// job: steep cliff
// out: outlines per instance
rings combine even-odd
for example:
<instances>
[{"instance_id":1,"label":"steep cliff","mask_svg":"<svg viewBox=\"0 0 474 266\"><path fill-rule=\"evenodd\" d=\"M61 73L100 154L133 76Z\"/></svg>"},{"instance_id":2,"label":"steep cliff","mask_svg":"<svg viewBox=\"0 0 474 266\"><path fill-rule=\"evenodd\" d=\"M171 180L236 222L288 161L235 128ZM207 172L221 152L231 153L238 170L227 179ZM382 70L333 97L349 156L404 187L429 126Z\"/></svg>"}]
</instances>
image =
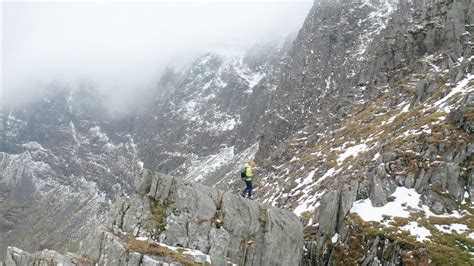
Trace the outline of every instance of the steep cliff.
<instances>
[{"instance_id":1,"label":"steep cliff","mask_svg":"<svg viewBox=\"0 0 474 266\"><path fill-rule=\"evenodd\" d=\"M123 192L131 193L133 189L133 175L141 169L137 155L137 149L130 136L111 129L112 124L107 121L100 96L90 87L84 84L76 89L52 83L50 93L47 97L29 105L10 109L1 119L2 127L0 145L0 238L1 259L7 246L12 245L29 250L48 248L57 249L62 252L67 249L76 250L79 246L79 242L92 230L103 222L110 207L110 201Z\"/></svg>"},{"instance_id":2,"label":"steep cliff","mask_svg":"<svg viewBox=\"0 0 474 266\"><path fill-rule=\"evenodd\" d=\"M8 248L6 261L7 265L32 265L42 260L48 265L53 265L53 261L58 262L66 261L70 264L77 265L83 262L110 265L156 265L162 263L180 263L186 265L224 265L231 263L242 265L296 265L300 264L303 248L303 227L296 215L273 207L266 206L232 194L194 183L184 182L177 178L145 170L141 176L143 181L138 188L137 195L131 198L126 196L121 197L114 206L109 222L104 231L92 234L80 249L81 255L68 254L64 256L52 251L43 251L33 255L14 248Z\"/></svg>"},{"instance_id":3,"label":"steep cliff","mask_svg":"<svg viewBox=\"0 0 474 266\"><path fill-rule=\"evenodd\" d=\"M197 165L210 167L209 157L218 155L221 163L233 160L236 155L258 141L259 128L257 119L268 110L268 102L262 100L275 93L275 88L280 78L279 74L285 62L286 54L291 43L290 39L285 42L281 41L257 44L247 52L223 51L211 52L198 58L188 67L181 71L169 71L161 80L160 87L167 92L158 96L148 110L139 116L134 123L134 132L146 167L159 171L183 176L187 179L203 181L209 176L196 176L191 169Z\"/></svg>"},{"instance_id":4,"label":"steep cliff","mask_svg":"<svg viewBox=\"0 0 474 266\"><path fill-rule=\"evenodd\" d=\"M304 70L304 60L297 64L301 69L290 68L287 80L283 81L281 107L274 110L281 119L270 120L267 132L268 144L260 143L260 154L265 171L257 194L260 199L285 208L293 209L305 219L308 225L306 231L308 252L306 263L314 265L329 264L440 264L472 264L473 238L471 194L472 190L472 136L473 46L472 37L473 11L471 1L416 1L412 3L400 2L397 9L389 13L388 3L339 1L316 3L294 45L305 43L295 56L320 62ZM320 72L331 78L324 67L343 54L355 55L353 50L357 41L349 41L346 47L338 46L339 37L354 30L361 34L365 28L354 29L365 20L354 20L349 23L331 21L323 14L337 14L343 18L355 18L363 10L377 12L364 18L373 19L379 14L387 17L382 28L374 32L363 53L354 59L347 57L350 67L341 62L334 66L336 73L344 73L322 90ZM339 50L336 56L322 60L316 50L329 54L328 47ZM354 66L353 76L344 70ZM346 92L352 95L352 100L348 100ZM356 89L361 92L354 97Z\"/></svg>"}]
</instances>

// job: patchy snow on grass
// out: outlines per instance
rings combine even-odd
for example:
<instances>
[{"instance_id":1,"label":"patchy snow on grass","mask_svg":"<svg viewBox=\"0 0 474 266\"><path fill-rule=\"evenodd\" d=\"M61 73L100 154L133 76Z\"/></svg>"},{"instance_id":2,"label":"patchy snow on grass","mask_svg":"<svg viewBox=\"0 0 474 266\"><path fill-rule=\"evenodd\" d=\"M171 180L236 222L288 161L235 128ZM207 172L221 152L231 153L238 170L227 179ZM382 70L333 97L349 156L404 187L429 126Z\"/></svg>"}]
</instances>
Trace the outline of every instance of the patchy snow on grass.
<instances>
[{"instance_id":1,"label":"patchy snow on grass","mask_svg":"<svg viewBox=\"0 0 474 266\"><path fill-rule=\"evenodd\" d=\"M344 153L340 154L337 160L338 165L339 164L343 162L344 162L344 160L351 156L356 157L359 153L367 150L367 145L365 144L358 144L360 145L353 146L346 149Z\"/></svg>"},{"instance_id":2,"label":"patchy snow on grass","mask_svg":"<svg viewBox=\"0 0 474 266\"><path fill-rule=\"evenodd\" d=\"M409 111L410 103L408 103L402 108L401 112L403 113L407 113Z\"/></svg>"},{"instance_id":3,"label":"patchy snow on grass","mask_svg":"<svg viewBox=\"0 0 474 266\"><path fill-rule=\"evenodd\" d=\"M328 177L334 175L335 171L335 170L336 169L332 168L330 169L322 176L317 180L317 183L320 183L321 182Z\"/></svg>"},{"instance_id":4,"label":"patchy snow on grass","mask_svg":"<svg viewBox=\"0 0 474 266\"><path fill-rule=\"evenodd\" d=\"M451 109L451 106L446 106L447 101L453 96L458 93L465 94L469 92L474 90L474 88L472 87L467 86L472 79L474 79L474 75L469 74L466 78L458 82L457 86L454 87L446 96L434 103L434 107L438 107L447 113L449 113Z\"/></svg>"},{"instance_id":5,"label":"patchy snow on grass","mask_svg":"<svg viewBox=\"0 0 474 266\"><path fill-rule=\"evenodd\" d=\"M373 221L382 222L384 215L388 216L397 217L401 217L408 218L411 212L406 209L409 207L419 209L418 205L420 201L420 196L414 189L410 189L403 187L398 187L392 195L395 199L394 201L390 202L385 205L381 207L373 207L370 199L365 199L354 202L350 212L357 213L364 221Z\"/></svg>"},{"instance_id":6,"label":"patchy snow on grass","mask_svg":"<svg viewBox=\"0 0 474 266\"><path fill-rule=\"evenodd\" d=\"M290 162L299 161L300 159L295 156L293 156L291 160L290 161Z\"/></svg>"},{"instance_id":7,"label":"patchy snow on grass","mask_svg":"<svg viewBox=\"0 0 474 266\"><path fill-rule=\"evenodd\" d=\"M374 155L374 159L373 157L372 161L377 161L378 159L379 157L380 159L380 153L378 152Z\"/></svg>"},{"instance_id":8,"label":"patchy snow on grass","mask_svg":"<svg viewBox=\"0 0 474 266\"><path fill-rule=\"evenodd\" d=\"M313 178L315 174L316 170L312 170L308 175L294 190L297 190L302 187L307 185L313 182Z\"/></svg>"},{"instance_id":9,"label":"patchy snow on grass","mask_svg":"<svg viewBox=\"0 0 474 266\"><path fill-rule=\"evenodd\" d=\"M301 216L302 213L310 210L311 208L312 210L312 206L309 205L311 205L310 202L304 202L300 204L292 211L298 216Z\"/></svg>"},{"instance_id":10,"label":"patchy snow on grass","mask_svg":"<svg viewBox=\"0 0 474 266\"><path fill-rule=\"evenodd\" d=\"M472 239L474 239L474 232L473 232L469 234L468 237Z\"/></svg>"},{"instance_id":11,"label":"patchy snow on grass","mask_svg":"<svg viewBox=\"0 0 474 266\"><path fill-rule=\"evenodd\" d=\"M419 225L417 222L413 221L406 225L400 228L400 229L405 231L409 231L411 235L416 237L417 241L422 242L426 240L430 240L427 238L431 236L431 232L427 229L424 227Z\"/></svg>"},{"instance_id":12,"label":"patchy snow on grass","mask_svg":"<svg viewBox=\"0 0 474 266\"><path fill-rule=\"evenodd\" d=\"M394 200L381 207L373 207L370 199L365 199L354 202L350 212L357 213L363 220L381 222L384 220L384 216L408 218L411 213L423 211L426 217L427 216L446 218L460 218L463 216L454 210L452 214L438 215L431 212L428 206L422 205L420 199L421 195L417 193L415 189L410 189L403 187L397 187L396 191L390 196L394 197Z\"/></svg>"},{"instance_id":13,"label":"patchy snow on grass","mask_svg":"<svg viewBox=\"0 0 474 266\"><path fill-rule=\"evenodd\" d=\"M468 231L468 226L464 224L453 223L455 224L443 225L435 225L436 229L442 232L446 233L451 234L453 230L460 234L464 233L467 229Z\"/></svg>"},{"instance_id":14,"label":"patchy snow on grass","mask_svg":"<svg viewBox=\"0 0 474 266\"><path fill-rule=\"evenodd\" d=\"M234 158L234 146L227 148L223 148L219 153L202 158L197 158L191 161L191 167L189 167L189 171L185 178L187 180L199 181L204 179L207 174L211 174L223 165L228 162Z\"/></svg>"},{"instance_id":15,"label":"patchy snow on grass","mask_svg":"<svg viewBox=\"0 0 474 266\"><path fill-rule=\"evenodd\" d=\"M302 212L312 211L316 209L320 204L320 200L322 196L326 191L325 189L315 194L310 194L308 190L309 186L307 186L303 191L304 197L300 198L299 203L299 204L293 211L297 216L301 216ZM271 205L274 206L276 205Z\"/></svg>"},{"instance_id":16,"label":"patchy snow on grass","mask_svg":"<svg viewBox=\"0 0 474 266\"><path fill-rule=\"evenodd\" d=\"M201 251L187 248L170 246L163 243L154 242L158 245L178 253L183 255L186 257L191 258L194 262L199 263L206 263L210 265L212 264L212 262L210 256L206 254Z\"/></svg>"}]
</instances>

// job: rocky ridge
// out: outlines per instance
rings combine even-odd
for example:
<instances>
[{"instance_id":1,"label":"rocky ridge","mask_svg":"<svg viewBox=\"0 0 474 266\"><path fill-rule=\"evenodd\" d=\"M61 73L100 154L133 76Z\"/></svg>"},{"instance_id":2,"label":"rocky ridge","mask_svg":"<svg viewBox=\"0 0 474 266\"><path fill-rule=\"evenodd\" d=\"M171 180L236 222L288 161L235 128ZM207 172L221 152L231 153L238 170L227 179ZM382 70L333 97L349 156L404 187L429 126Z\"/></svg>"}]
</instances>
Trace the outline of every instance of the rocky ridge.
<instances>
[{"instance_id":1,"label":"rocky ridge","mask_svg":"<svg viewBox=\"0 0 474 266\"><path fill-rule=\"evenodd\" d=\"M307 251L305 263L310 265L333 264L385 264L394 265L410 263L447 264L454 256L459 264L472 264L473 241L472 210L472 151L473 31L472 1L418 1L397 3L386 1L317 1L289 53L289 63L267 116L257 155L261 167L256 184L256 197L268 204L294 210L306 223ZM228 187L231 183L237 192L241 185L235 173L236 165L227 164L235 169L216 184ZM380 217L366 217L363 212L379 213ZM329 80L331 72L344 74ZM364 23L372 23L372 26L359 27ZM364 42L359 38L364 31Z\"/></svg>"},{"instance_id":2,"label":"rocky ridge","mask_svg":"<svg viewBox=\"0 0 474 266\"><path fill-rule=\"evenodd\" d=\"M361 96L347 105L347 113L327 112L323 114L326 118L315 115L316 125L321 125L331 113L337 118L330 123L332 128L322 132L310 124L298 130L274 150L263 166L267 169L258 190L259 197L275 205L292 209L306 219L308 225L306 229L308 250L306 263L312 265L331 264L385 264L394 265L410 263L447 264L454 256L459 264L472 264L473 238L471 194L472 190L472 108L473 74L472 3L468 1L415 1L411 4L402 1L384 29L378 34L384 41L368 43L367 66L361 68L351 86L363 88ZM324 6L324 2L315 5L316 12L330 13L338 4ZM338 13L351 14L350 4L339 2ZM381 212L381 218L363 216L365 212ZM313 27L324 29L324 22L315 21ZM385 206L400 208L401 213L395 213ZM301 36L312 36L313 30ZM279 133L278 126L271 131ZM410 189L404 195L403 188ZM301 101L296 101L288 110ZM405 214L407 207L412 210Z\"/></svg>"},{"instance_id":3,"label":"rocky ridge","mask_svg":"<svg viewBox=\"0 0 474 266\"><path fill-rule=\"evenodd\" d=\"M303 226L294 214L272 207L268 207L227 192L222 192L199 184L186 182L173 177L145 170L141 176L143 182L137 189L138 194L131 198L123 195L115 204L106 230L92 236L81 249L81 256L72 254L62 255L53 251L45 251L35 254L29 254L15 248L8 248L6 265L32 265L42 260L49 266L53 261L58 262L64 261L72 265L88 264L96 262L107 265L158 265L169 263L192 265L223 265L230 263L241 265L273 265L283 263L287 265L297 265L301 258L303 239Z\"/></svg>"}]
</instances>

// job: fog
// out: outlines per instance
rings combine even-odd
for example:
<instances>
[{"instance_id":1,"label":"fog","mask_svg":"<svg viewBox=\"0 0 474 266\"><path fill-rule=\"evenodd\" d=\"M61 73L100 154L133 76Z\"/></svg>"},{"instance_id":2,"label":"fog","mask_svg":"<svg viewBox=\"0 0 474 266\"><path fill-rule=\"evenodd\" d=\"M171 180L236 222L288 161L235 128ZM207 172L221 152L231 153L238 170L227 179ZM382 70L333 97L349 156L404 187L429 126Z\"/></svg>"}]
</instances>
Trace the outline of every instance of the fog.
<instances>
[{"instance_id":1,"label":"fog","mask_svg":"<svg viewBox=\"0 0 474 266\"><path fill-rule=\"evenodd\" d=\"M187 2L170 0L155 2L111 2L107 1L95 2L3 2L2 17L2 106L18 104L43 96L44 90L52 81L70 86L85 80L97 87L102 94L108 95L109 101L115 105L124 106L140 102L146 92L155 87L161 72L168 65L180 67L202 53L218 49L244 50L261 41L283 37L295 32L300 28L312 4L312 0L298 1L243 1L239 2L221 1L193 1Z\"/></svg>"}]
</instances>

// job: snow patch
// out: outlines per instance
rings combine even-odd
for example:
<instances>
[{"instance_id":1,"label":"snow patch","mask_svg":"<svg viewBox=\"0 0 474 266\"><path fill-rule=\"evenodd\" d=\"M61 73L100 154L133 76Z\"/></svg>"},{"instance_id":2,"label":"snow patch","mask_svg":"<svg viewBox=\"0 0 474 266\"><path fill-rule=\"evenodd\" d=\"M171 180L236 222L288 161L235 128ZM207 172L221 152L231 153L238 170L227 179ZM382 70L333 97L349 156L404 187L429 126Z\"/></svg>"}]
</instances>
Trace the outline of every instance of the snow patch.
<instances>
[{"instance_id":1,"label":"snow patch","mask_svg":"<svg viewBox=\"0 0 474 266\"><path fill-rule=\"evenodd\" d=\"M365 144L361 144L347 148L345 152L338 156L337 163L340 164L346 159L351 156L352 156L355 158L361 152L363 152L367 150L367 145Z\"/></svg>"},{"instance_id":2,"label":"snow patch","mask_svg":"<svg viewBox=\"0 0 474 266\"><path fill-rule=\"evenodd\" d=\"M428 237L431 236L431 232L427 229L425 227L421 226L416 222L413 221L402 227L400 229L405 231L409 231L411 235L416 237L417 241L422 242L426 240L429 240Z\"/></svg>"},{"instance_id":3,"label":"snow patch","mask_svg":"<svg viewBox=\"0 0 474 266\"><path fill-rule=\"evenodd\" d=\"M373 207L370 199L365 199L354 202L350 212L357 213L363 220L381 222L384 220L384 216L408 218L411 213L423 211L425 216L442 217L449 217L458 218L463 217L455 210L453 214L441 215L437 215L431 212L428 206L422 205L420 199L421 195L417 193L415 189L410 189L403 187L397 187L396 191L391 196L395 198L394 200L381 207Z\"/></svg>"},{"instance_id":4,"label":"snow patch","mask_svg":"<svg viewBox=\"0 0 474 266\"><path fill-rule=\"evenodd\" d=\"M298 190L300 188L309 184L313 182L313 178L315 174L316 170L312 170L314 171L311 171L308 175L294 190Z\"/></svg>"},{"instance_id":5,"label":"snow patch","mask_svg":"<svg viewBox=\"0 0 474 266\"><path fill-rule=\"evenodd\" d=\"M455 224L443 225L435 225L435 227L440 231L449 234L451 234L453 230L460 234L461 234L468 230L468 226L464 224L463 224L453 223Z\"/></svg>"},{"instance_id":6,"label":"snow patch","mask_svg":"<svg viewBox=\"0 0 474 266\"><path fill-rule=\"evenodd\" d=\"M191 165L185 179L187 180L200 181L204 179L208 174L211 174L222 166L226 163L230 161L234 158L234 146L227 148L223 148L219 153L202 158L196 158L190 161Z\"/></svg>"},{"instance_id":7,"label":"snow patch","mask_svg":"<svg viewBox=\"0 0 474 266\"><path fill-rule=\"evenodd\" d=\"M449 93L449 94L444 97L436 102L434 104L435 107L438 107L443 110L447 113L449 113L452 107L453 106L446 106L447 101L453 96L458 93L465 94L469 92L474 90L474 87L471 87L467 86L472 79L474 79L474 75L470 74L466 77L466 78L458 82L457 86L452 89Z\"/></svg>"}]
</instances>

